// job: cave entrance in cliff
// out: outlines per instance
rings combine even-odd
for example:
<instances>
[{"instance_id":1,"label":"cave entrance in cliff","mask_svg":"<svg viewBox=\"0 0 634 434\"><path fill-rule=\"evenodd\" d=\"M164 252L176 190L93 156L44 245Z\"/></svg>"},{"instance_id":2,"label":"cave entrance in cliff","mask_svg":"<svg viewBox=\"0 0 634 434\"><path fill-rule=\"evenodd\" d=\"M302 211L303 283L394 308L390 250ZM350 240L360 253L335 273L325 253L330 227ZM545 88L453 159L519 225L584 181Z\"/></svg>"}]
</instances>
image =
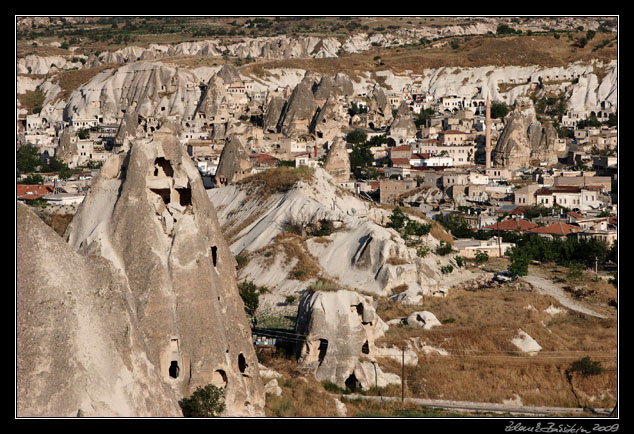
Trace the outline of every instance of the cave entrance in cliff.
<instances>
[{"instance_id":1,"label":"cave entrance in cliff","mask_svg":"<svg viewBox=\"0 0 634 434\"><path fill-rule=\"evenodd\" d=\"M226 388L227 384L227 376L224 370L215 370L212 376L211 383L211 384L217 387L219 387Z\"/></svg>"},{"instance_id":2,"label":"cave entrance in cliff","mask_svg":"<svg viewBox=\"0 0 634 434\"><path fill-rule=\"evenodd\" d=\"M327 353L328 344L328 340L324 339L320 339L320 344L318 348L319 353L318 357L319 363L320 366L322 364L324 360Z\"/></svg>"},{"instance_id":3,"label":"cave entrance in cliff","mask_svg":"<svg viewBox=\"0 0 634 434\"><path fill-rule=\"evenodd\" d=\"M190 188L177 188L176 190L178 194L179 198L179 204L182 206L187 206L192 204L191 199L192 196Z\"/></svg>"},{"instance_id":4,"label":"cave entrance in cliff","mask_svg":"<svg viewBox=\"0 0 634 434\"><path fill-rule=\"evenodd\" d=\"M217 246L211 246L211 253L213 266L216 267L217 265Z\"/></svg>"},{"instance_id":5,"label":"cave entrance in cliff","mask_svg":"<svg viewBox=\"0 0 634 434\"><path fill-rule=\"evenodd\" d=\"M172 378L178 378L180 372L180 368L178 365L178 361L174 360L172 360L169 369L169 376Z\"/></svg>"},{"instance_id":6,"label":"cave entrance in cliff","mask_svg":"<svg viewBox=\"0 0 634 434\"><path fill-rule=\"evenodd\" d=\"M173 177L174 172L170 162L163 157L156 157L154 164L154 176L162 176Z\"/></svg>"},{"instance_id":7,"label":"cave entrance in cliff","mask_svg":"<svg viewBox=\"0 0 634 434\"><path fill-rule=\"evenodd\" d=\"M160 196L163 201L165 205L169 204L171 199L171 194L170 189L150 189L152 192Z\"/></svg>"},{"instance_id":8,"label":"cave entrance in cliff","mask_svg":"<svg viewBox=\"0 0 634 434\"><path fill-rule=\"evenodd\" d=\"M238 365L240 372L244 374L246 369L248 365L244 356L241 352L238 357Z\"/></svg>"},{"instance_id":9,"label":"cave entrance in cliff","mask_svg":"<svg viewBox=\"0 0 634 434\"><path fill-rule=\"evenodd\" d=\"M369 346L369 342L366 340L362 347L362 353L364 354L368 354L370 353Z\"/></svg>"},{"instance_id":10,"label":"cave entrance in cliff","mask_svg":"<svg viewBox=\"0 0 634 434\"><path fill-rule=\"evenodd\" d=\"M345 383L346 388L348 388L351 392L355 392L358 387L360 387L360 384L353 372L346 380Z\"/></svg>"}]
</instances>

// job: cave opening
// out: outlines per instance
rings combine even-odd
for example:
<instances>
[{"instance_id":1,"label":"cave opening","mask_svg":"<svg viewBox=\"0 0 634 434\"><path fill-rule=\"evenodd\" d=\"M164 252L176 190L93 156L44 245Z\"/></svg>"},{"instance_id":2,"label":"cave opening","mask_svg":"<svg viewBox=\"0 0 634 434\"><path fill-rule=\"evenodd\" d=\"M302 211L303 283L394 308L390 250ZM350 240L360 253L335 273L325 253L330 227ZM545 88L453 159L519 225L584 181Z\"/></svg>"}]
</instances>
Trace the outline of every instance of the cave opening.
<instances>
[{"instance_id":1,"label":"cave opening","mask_svg":"<svg viewBox=\"0 0 634 434\"><path fill-rule=\"evenodd\" d=\"M172 360L169 369L169 376L173 378L178 378L180 372L180 368L178 365L178 361L174 360Z\"/></svg>"}]
</instances>

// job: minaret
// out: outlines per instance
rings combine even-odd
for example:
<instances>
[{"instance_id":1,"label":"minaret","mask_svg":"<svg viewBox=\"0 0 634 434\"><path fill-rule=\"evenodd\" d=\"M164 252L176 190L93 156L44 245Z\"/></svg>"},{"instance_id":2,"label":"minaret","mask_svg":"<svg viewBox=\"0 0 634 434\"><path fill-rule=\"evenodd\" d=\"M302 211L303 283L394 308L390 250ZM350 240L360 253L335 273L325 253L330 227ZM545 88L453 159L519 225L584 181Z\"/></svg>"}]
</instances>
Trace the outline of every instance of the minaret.
<instances>
[{"instance_id":1,"label":"minaret","mask_svg":"<svg viewBox=\"0 0 634 434\"><path fill-rule=\"evenodd\" d=\"M491 125L490 104L490 100L489 95L487 95L486 106L486 139L485 143L486 169L491 169Z\"/></svg>"}]
</instances>

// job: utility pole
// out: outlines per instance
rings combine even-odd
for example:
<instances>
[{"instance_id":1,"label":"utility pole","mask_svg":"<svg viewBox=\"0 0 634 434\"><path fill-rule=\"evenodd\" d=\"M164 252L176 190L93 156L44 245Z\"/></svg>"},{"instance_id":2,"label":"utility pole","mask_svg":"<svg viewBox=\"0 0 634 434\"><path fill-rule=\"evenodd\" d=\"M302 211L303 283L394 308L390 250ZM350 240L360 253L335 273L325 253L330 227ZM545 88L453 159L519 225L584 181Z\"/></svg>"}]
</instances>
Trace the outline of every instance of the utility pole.
<instances>
[{"instance_id":1,"label":"utility pole","mask_svg":"<svg viewBox=\"0 0 634 434\"><path fill-rule=\"evenodd\" d=\"M402 375L401 379L402 387L401 400L403 404L404 402L404 387L405 381L404 362L404 356L405 350L403 347L402 352Z\"/></svg>"}]
</instances>

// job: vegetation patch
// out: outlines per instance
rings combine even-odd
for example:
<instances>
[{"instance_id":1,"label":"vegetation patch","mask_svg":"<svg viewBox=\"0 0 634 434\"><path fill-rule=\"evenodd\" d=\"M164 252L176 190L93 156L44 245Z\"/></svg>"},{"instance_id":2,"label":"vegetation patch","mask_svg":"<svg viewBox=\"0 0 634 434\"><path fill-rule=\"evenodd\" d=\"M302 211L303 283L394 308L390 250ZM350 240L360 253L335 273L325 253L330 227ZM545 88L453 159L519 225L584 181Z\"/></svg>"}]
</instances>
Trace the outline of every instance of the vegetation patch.
<instances>
[{"instance_id":1,"label":"vegetation patch","mask_svg":"<svg viewBox=\"0 0 634 434\"><path fill-rule=\"evenodd\" d=\"M40 113L42 108L45 97L42 91L38 89L31 91L27 91L23 94L18 94L18 100L20 103L20 107L26 109L28 114L36 114Z\"/></svg>"},{"instance_id":2,"label":"vegetation patch","mask_svg":"<svg viewBox=\"0 0 634 434\"><path fill-rule=\"evenodd\" d=\"M247 177L236 183L241 185L248 184L260 187L260 194L268 195L278 193L283 193L288 191L299 181L309 182L312 178L314 174L314 169L306 166L298 167L280 167L269 169L259 173Z\"/></svg>"}]
</instances>

